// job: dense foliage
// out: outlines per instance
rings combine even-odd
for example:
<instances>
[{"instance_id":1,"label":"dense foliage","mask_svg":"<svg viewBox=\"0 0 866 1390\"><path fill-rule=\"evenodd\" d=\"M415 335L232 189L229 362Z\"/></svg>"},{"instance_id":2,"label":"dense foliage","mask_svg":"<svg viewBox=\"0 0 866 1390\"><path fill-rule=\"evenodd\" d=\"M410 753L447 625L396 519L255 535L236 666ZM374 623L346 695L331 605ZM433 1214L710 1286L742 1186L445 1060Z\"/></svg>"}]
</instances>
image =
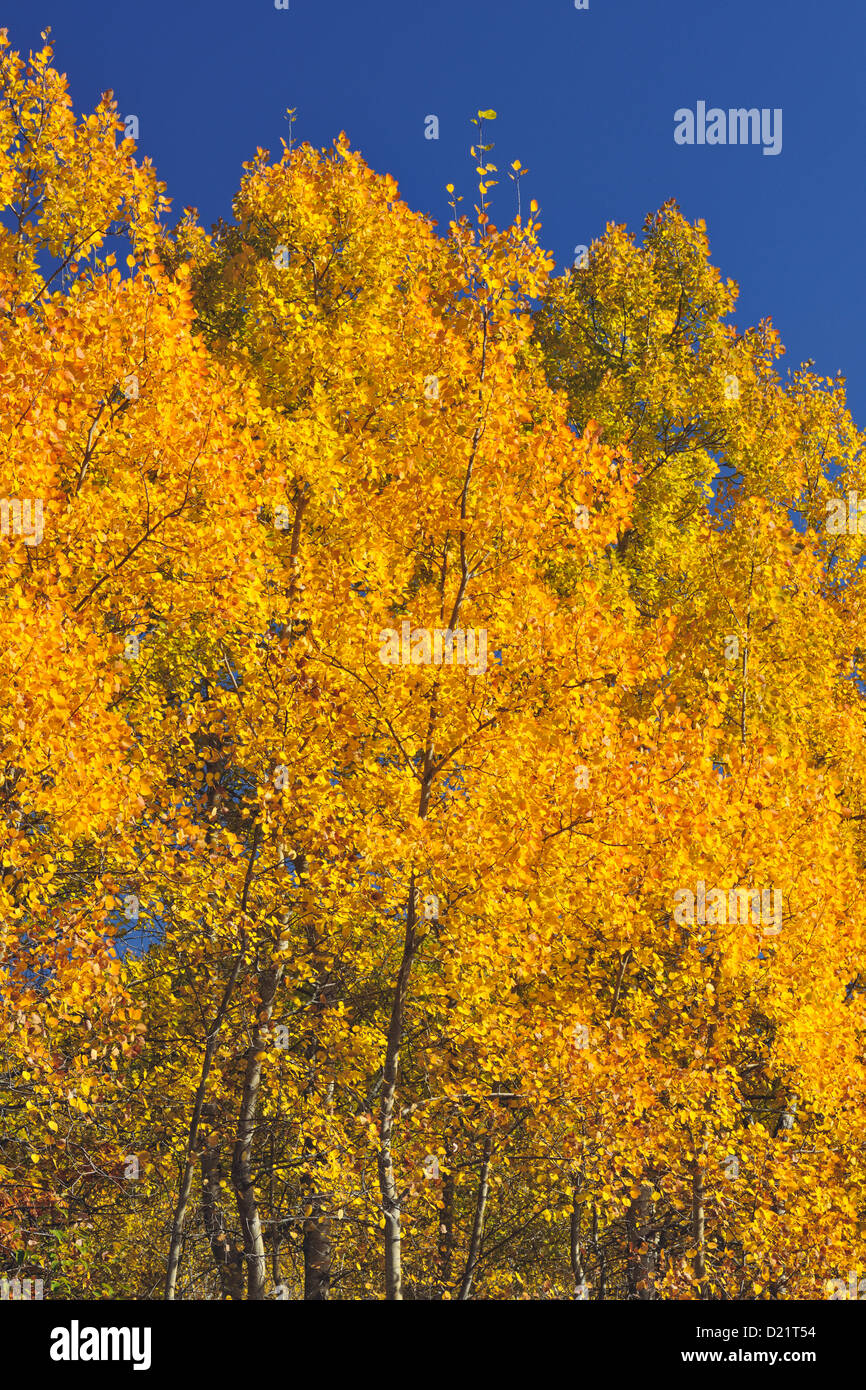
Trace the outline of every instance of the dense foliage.
<instances>
[{"instance_id":1,"label":"dense foliage","mask_svg":"<svg viewBox=\"0 0 866 1390\"><path fill-rule=\"evenodd\" d=\"M840 382L775 370L782 347L770 323L740 334L729 323L737 291L710 263L706 234L669 203L647 221L641 243L611 225L581 266L554 278L533 207L502 230L492 223L489 111L477 119L478 204L441 233L339 137L330 151L286 146L276 164L261 149L246 169L230 220L206 234L191 211L167 231L165 189L122 132L111 98L77 121L48 47L25 62L4 43L0 57L0 416L2 423L0 794L0 1266L62 1298L818 1298L864 1265L863 845L862 534L827 522L835 499L866 491L861 443Z\"/></svg>"}]
</instances>

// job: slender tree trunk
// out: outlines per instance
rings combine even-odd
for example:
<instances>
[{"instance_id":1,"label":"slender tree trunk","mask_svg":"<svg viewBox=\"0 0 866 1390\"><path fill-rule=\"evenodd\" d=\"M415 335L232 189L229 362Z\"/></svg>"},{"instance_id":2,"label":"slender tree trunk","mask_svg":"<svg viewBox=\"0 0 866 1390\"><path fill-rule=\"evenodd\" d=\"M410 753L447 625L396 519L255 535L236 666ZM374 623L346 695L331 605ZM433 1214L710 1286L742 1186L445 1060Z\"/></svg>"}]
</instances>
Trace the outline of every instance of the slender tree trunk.
<instances>
[{"instance_id":1,"label":"slender tree trunk","mask_svg":"<svg viewBox=\"0 0 866 1390\"><path fill-rule=\"evenodd\" d=\"M592 1215L592 1247L598 1269L599 1283L597 1299L604 1302L606 1288L606 1265L605 1252L598 1239L598 1208L593 1204Z\"/></svg>"},{"instance_id":2,"label":"slender tree trunk","mask_svg":"<svg viewBox=\"0 0 866 1390\"><path fill-rule=\"evenodd\" d=\"M402 1301L401 1228L400 1198L394 1177L392 1145L396 1090L400 1050L402 1042L405 1006L412 966L418 945L415 933L416 910L415 895L415 873L410 873L406 928L403 952L393 999L383 1072L379 1117L380 1143L378 1159L379 1184L385 1222L385 1292L387 1301Z\"/></svg>"},{"instance_id":3,"label":"slender tree trunk","mask_svg":"<svg viewBox=\"0 0 866 1390\"><path fill-rule=\"evenodd\" d=\"M489 1189L489 1173L493 1142L492 1121L485 1138L482 1161L467 1263L458 1297L459 1301L465 1301L469 1299L476 1267L481 1255L485 1215Z\"/></svg>"},{"instance_id":4,"label":"slender tree trunk","mask_svg":"<svg viewBox=\"0 0 866 1390\"><path fill-rule=\"evenodd\" d=\"M244 1292L244 1269L242 1249L236 1241L230 1240L225 1228L221 1199L220 1179L223 1173L220 1148L216 1145L204 1148L201 1158L202 1180L202 1211L204 1224L219 1275L222 1299L241 1302Z\"/></svg>"},{"instance_id":5,"label":"slender tree trunk","mask_svg":"<svg viewBox=\"0 0 866 1390\"><path fill-rule=\"evenodd\" d=\"M321 1172L323 1168L322 1155L317 1152L317 1145L308 1137L303 1145L310 1158L310 1169L299 1177L305 1203L312 1208L303 1225L304 1301L326 1301L329 1293L333 1254L330 1219L327 1215L327 1202L333 1200L333 1193L326 1198L319 1189ZM317 1084L317 1057L321 1046L316 1024L326 1008L325 996L329 992L331 972L311 915L302 910L301 914L310 958L315 964L315 981L314 996L308 1015L311 1021L305 1055L309 1065L307 1079L301 1093L304 1099L313 1094ZM295 860L297 875L306 890L306 860L302 857ZM333 1087L329 1085L329 1107Z\"/></svg>"},{"instance_id":6,"label":"slender tree trunk","mask_svg":"<svg viewBox=\"0 0 866 1390\"><path fill-rule=\"evenodd\" d=\"M244 1082L232 1163L232 1180L235 1192L247 1267L248 1299L252 1301L265 1299L266 1255L251 1169L251 1154L262 1069L262 1057L266 1042L266 1031L272 1015L276 993L283 974L283 964L279 963L259 975L260 1008L257 1023L247 1054Z\"/></svg>"},{"instance_id":7,"label":"slender tree trunk","mask_svg":"<svg viewBox=\"0 0 866 1390\"><path fill-rule=\"evenodd\" d=\"M452 1276L454 1184L453 1173L449 1170L443 1179L442 1196L442 1205L440 1213L438 1249L440 1270L440 1298L450 1287Z\"/></svg>"},{"instance_id":8,"label":"slender tree trunk","mask_svg":"<svg viewBox=\"0 0 866 1390\"><path fill-rule=\"evenodd\" d=\"M575 1297L582 1300L587 1294L586 1277L580 1236L581 1214L580 1208L577 1198L578 1188L576 1183L573 1188L573 1198L570 1222L570 1235L569 1246L570 1262L575 1285Z\"/></svg>"},{"instance_id":9,"label":"slender tree trunk","mask_svg":"<svg viewBox=\"0 0 866 1390\"><path fill-rule=\"evenodd\" d=\"M330 1233L330 1220L324 1215L321 1201L316 1195L311 1198L312 1212L304 1224L303 1254L304 1258L304 1301L326 1301L328 1297L332 1259L332 1245Z\"/></svg>"},{"instance_id":10,"label":"slender tree trunk","mask_svg":"<svg viewBox=\"0 0 866 1390\"><path fill-rule=\"evenodd\" d=\"M693 1173L692 1209L693 1227L692 1233L695 1250L694 1269L696 1278L700 1281L701 1290L700 1295L702 1299L706 1297L705 1280L706 1276L705 1257L705 1197L703 1175L703 1169L695 1162Z\"/></svg>"},{"instance_id":11,"label":"slender tree trunk","mask_svg":"<svg viewBox=\"0 0 866 1390\"><path fill-rule=\"evenodd\" d=\"M649 1184L643 1182L638 1201L638 1234L641 1250L639 1258L641 1273L638 1289L638 1296L641 1301L651 1301L655 1295L655 1255L650 1228L652 1210L651 1193L652 1189Z\"/></svg>"},{"instance_id":12,"label":"slender tree trunk","mask_svg":"<svg viewBox=\"0 0 866 1390\"><path fill-rule=\"evenodd\" d=\"M637 1298L638 1290L638 1259L637 1250L638 1246L636 1201L632 1198L625 1214L626 1242L626 1281L629 1300Z\"/></svg>"}]
</instances>

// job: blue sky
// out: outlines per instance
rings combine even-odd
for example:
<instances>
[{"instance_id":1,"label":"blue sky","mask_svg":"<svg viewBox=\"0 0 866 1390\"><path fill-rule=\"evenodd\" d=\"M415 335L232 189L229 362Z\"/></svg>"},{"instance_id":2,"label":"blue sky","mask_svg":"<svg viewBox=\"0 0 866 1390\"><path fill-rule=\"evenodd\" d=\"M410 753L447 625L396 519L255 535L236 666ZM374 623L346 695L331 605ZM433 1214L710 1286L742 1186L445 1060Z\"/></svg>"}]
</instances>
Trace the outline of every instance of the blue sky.
<instances>
[{"instance_id":1,"label":"blue sky","mask_svg":"<svg viewBox=\"0 0 866 1390\"><path fill-rule=\"evenodd\" d=\"M244 161L261 145L279 157L287 107L297 107L296 139L327 146L342 129L374 169L394 175L408 204L448 224L446 183L454 181L471 209L475 182L468 153L475 110L493 106L499 118L488 130L501 171L518 156L528 168L522 195L540 202L544 242L562 268L612 220L638 233L645 215L675 196L687 217L706 220L713 261L742 289L736 320L742 328L770 314L788 349L781 371L811 357L819 374L845 373L854 419L866 424L866 346L862 329L866 116L861 69L866 45L866 16L854 0L736 0L675 4L673 0L590 0L586 11L567 0L293 0L286 11L265 0L5 0L2 17L13 46L26 52L50 24L58 68L67 73L76 110L91 109L105 88L114 90L122 113L139 116L141 152L152 157L173 201L173 214L194 205L205 225L228 214ZM674 111L702 102L718 107L782 108L782 153L764 156L761 146L678 146L674 141ZM502 226L515 212L513 188L503 175L493 194L492 219ZM424 139L425 116L439 117L439 140Z\"/></svg>"}]
</instances>

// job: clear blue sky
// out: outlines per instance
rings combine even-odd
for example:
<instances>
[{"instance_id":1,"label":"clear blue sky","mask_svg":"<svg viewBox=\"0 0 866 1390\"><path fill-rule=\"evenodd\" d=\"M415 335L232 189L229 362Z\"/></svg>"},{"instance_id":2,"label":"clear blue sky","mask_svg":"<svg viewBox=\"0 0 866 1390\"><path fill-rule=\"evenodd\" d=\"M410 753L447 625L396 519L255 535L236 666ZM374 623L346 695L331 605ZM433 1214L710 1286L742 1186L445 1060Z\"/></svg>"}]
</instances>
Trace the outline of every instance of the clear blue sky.
<instances>
[{"instance_id":1,"label":"clear blue sky","mask_svg":"<svg viewBox=\"0 0 866 1390\"><path fill-rule=\"evenodd\" d=\"M529 169L522 195L540 202L544 242L562 267L611 220L638 232L644 217L673 195L689 218L705 218L714 262L742 288L736 321L743 327L771 314L788 349L781 370L811 356L822 376L840 369L848 378L849 403L859 424L866 424L866 344L863 327L866 106L862 69L866 47L866 15L858 0L726 0L592 0L582 12L569 0L292 0L285 12L262 0L5 0L1 20L18 50L39 46L39 30L50 24L59 68L67 73L76 110L91 109L104 89L114 89L122 113L140 117L140 151L152 157L173 201L173 215L192 204L206 225L229 212L244 162L260 144L278 158L286 107L297 107L296 138L322 146L344 130L374 169L394 175L408 204L447 224L445 184L454 180L470 208L475 185L467 153L476 109L496 108L494 161L503 169L518 156ZM675 145L674 111L700 102L712 106L783 109L783 145L779 156L764 155L761 146ZM513 188L504 176L494 193L493 220L501 226L514 213ZM424 117L439 116L440 140L424 139Z\"/></svg>"}]
</instances>

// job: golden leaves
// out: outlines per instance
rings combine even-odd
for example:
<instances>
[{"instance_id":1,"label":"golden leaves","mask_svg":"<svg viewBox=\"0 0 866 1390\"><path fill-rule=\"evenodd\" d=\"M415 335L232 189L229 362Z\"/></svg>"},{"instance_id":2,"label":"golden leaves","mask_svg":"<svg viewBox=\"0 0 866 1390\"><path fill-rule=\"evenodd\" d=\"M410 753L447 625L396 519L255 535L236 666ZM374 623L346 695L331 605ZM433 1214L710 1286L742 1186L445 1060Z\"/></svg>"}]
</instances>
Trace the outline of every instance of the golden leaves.
<instances>
[{"instance_id":1,"label":"golden leaves","mask_svg":"<svg viewBox=\"0 0 866 1390\"><path fill-rule=\"evenodd\" d=\"M796 444L810 460L828 428L853 469L852 441L823 383L780 395L757 344L721 323L734 297L706 262L706 236L668 207L652 222L644 249L610 227L581 276L552 284L535 223L489 226L490 145L475 145L482 234L461 220L441 239L340 139L332 155L304 148L248 164L231 226L210 237L188 219L172 238L156 231L157 185L108 139L107 107L81 125L56 91L51 135L40 143L48 201L21 247L0 234L0 290L14 312L3 321L4 490L46 499L45 539L3 556L0 814L4 1064L26 1100L15 1133L13 1187L50 1159L59 1192L80 1182L76 1155L155 1154L151 1208L113 1195L107 1223L118 1248L158 1246L221 993L233 984L206 1085L213 1112L196 1158L234 1142L245 1063L261 1064L254 1148L266 1226L318 1212L298 1178L297 1154L316 1154L316 1191L331 1193L348 1290L375 1265L382 1070L402 955L409 940L392 1162L408 1186L409 1258L432 1286L441 1275L439 1214L415 1179L426 1154L441 1154L461 1224L491 1141L490 1181L511 1245L479 1275L491 1297L539 1287L562 1252L563 1190L616 1250L630 1204L650 1203L696 1260L688 1225L698 1171L709 1193L705 1257L730 1296L770 1287L761 1262L841 1258L833 1216L857 1210L863 1013L844 992L861 961L862 716L853 682L838 679L855 651L863 598L851 551L843 594L824 585L822 539L793 542L779 464ZM673 921L674 894L700 881L724 887L774 883L784 892L783 930L770 941L736 922ZM43 294L39 254L66 250L80 223L91 229L90 274L63 297ZM746 483L722 528L704 502L720 447ZM94 254L118 207L135 223L129 280ZM445 632L485 634L485 670L433 656ZM11 196L23 176L8 151L11 112L0 101L0 186ZM379 633L409 624L409 642L393 666L379 661ZM672 1265L659 1279L671 1297L694 1296L694 1270ZM749 662L724 667L720 637L736 631ZM117 958L124 933L151 933L152 947ZM8 53L4 70L19 96L29 80ZM723 380L734 370L744 390L724 405ZM260 993L269 974L280 980L271 1014ZM534 324L528 301L543 290L548 304ZM775 1129L797 1093L797 1125ZM789 1206L773 1212L768 1182ZM14 311L35 295L39 316Z\"/></svg>"}]
</instances>

